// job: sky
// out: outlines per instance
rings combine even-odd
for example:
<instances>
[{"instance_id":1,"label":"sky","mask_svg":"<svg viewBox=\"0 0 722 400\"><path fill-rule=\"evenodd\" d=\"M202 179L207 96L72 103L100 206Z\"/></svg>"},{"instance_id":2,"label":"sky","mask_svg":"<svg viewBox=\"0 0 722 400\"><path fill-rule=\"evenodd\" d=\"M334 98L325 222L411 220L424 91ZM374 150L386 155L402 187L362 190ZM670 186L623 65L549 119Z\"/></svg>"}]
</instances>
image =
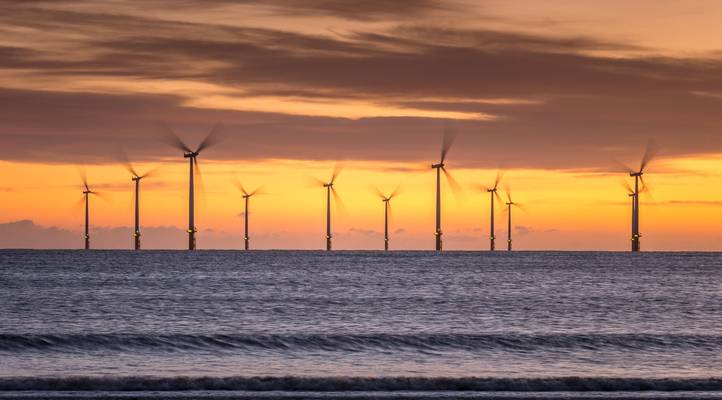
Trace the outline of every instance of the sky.
<instances>
[{"instance_id":1,"label":"sky","mask_svg":"<svg viewBox=\"0 0 722 400\"><path fill-rule=\"evenodd\" d=\"M0 197L0 248L79 248L83 243L82 170L99 196L91 197L91 243L94 248L131 248L133 218L132 181L122 162L125 153L138 171L154 171L141 186L141 223L144 248L182 248L186 246L188 166L181 153L161 139L168 127L193 148L218 124L220 140L199 156L202 178L196 214L198 248L242 248L244 210L235 179L251 190L262 186L264 192L250 200L251 247L262 249L322 249L325 244L325 192L314 179L328 180L336 165L344 166L335 186L344 204L333 204L332 219L335 249L382 249L383 205L375 188L389 194L399 186L399 195L392 200L391 249L433 249L435 177L429 165L438 161L444 131L457 132L446 166L463 190L456 192L442 179L442 226L445 249L488 249L490 196L485 191L500 170L505 173L500 188L524 207L512 209L514 245L519 250L627 250L630 246L631 207L620 162L637 168L650 140L660 149L645 175L650 190L641 197L642 250L722 250L722 24L722 5L717 1L616 0L480 1L450 0L367 1L317 0L200 0L22 1L0 1ZM497 237L506 237L506 210L496 204Z\"/></svg>"}]
</instances>

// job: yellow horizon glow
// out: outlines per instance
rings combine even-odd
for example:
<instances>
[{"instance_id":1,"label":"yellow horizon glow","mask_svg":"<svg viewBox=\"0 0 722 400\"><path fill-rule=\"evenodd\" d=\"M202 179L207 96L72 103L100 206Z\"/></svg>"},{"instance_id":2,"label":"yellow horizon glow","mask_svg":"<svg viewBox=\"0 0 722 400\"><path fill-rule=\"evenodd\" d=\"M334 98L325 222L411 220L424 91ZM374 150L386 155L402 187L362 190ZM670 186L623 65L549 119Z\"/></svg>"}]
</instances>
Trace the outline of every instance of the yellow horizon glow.
<instances>
[{"instance_id":1,"label":"yellow horizon glow","mask_svg":"<svg viewBox=\"0 0 722 400\"><path fill-rule=\"evenodd\" d=\"M231 181L236 177L250 190L262 186L267 193L251 199L252 236L277 236L277 243L265 241L261 248L321 248L325 225L325 195L322 188L313 186L313 178L329 179L334 163L296 160L264 160L250 163L212 162L200 159L206 196L197 195L196 221L201 245L209 230L219 234L240 235L243 220L240 194ZM533 232L527 235L515 234L515 249L579 249L624 250L628 247L630 207L620 181L625 175L530 169L507 170L504 181L510 183L515 201L524 204L526 211L514 210L513 225L526 227ZM382 231L383 205L371 186L388 193L401 183L401 194L392 200L393 214L390 230L404 229L403 233L392 235L392 243L410 249L431 249L433 241L435 176L430 172L412 172L418 163L357 162L347 162L335 185L345 204L345 211L334 209L332 221L336 248L375 248L376 238L353 238L354 232ZM642 198L642 218L643 249L721 249L722 208L715 202L722 197L722 177L714 172L722 169L722 155L659 160L646 176L655 198ZM55 226L76 231L82 230L83 208L76 203L81 197L81 180L77 166L35 163L1 162L6 178L2 222L29 219L42 226ZM456 201L446 181L442 183L442 224L446 249L486 249L488 245L489 195L473 187L492 183L496 170L455 168L452 161L447 168L465 188L466 196ZM180 161L165 163L156 175L143 182L141 189L141 223L143 227L170 226L185 230L187 222L187 164ZM96 165L87 168L89 183L107 199L93 198L91 205L91 224L95 227L132 227L132 184L129 174L120 165ZM497 204L497 247L505 246L505 216ZM157 165L140 163L135 166L141 172Z\"/></svg>"}]
</instances>

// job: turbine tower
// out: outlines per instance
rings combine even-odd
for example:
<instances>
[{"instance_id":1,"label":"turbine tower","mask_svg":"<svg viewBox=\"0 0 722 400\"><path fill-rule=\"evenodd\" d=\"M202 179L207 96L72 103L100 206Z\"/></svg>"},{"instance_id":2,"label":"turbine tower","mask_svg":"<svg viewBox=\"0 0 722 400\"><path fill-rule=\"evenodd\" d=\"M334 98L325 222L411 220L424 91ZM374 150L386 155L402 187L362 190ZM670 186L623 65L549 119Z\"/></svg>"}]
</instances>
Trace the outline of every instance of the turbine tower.
<instances>
[{"instance_id":1,"label":"turbine tower","mask_svg":"<svg viewBox=\"0 0 722 400\"><path fill-rule=\"evenodd\" d=\"M84 171L81 171L81 176L83 184L83 200L85 205L84 238L84 249L88 250L90 247L89 220L89 195L100 195L96 192L91 190L88 184L87 177Z\"/></svg>"},{"instance_id":2,"label":"turbine tower","mask_svg":"<svg viewBox=\"0 0 722 400\"><path fill-rule=\"evenodd\" d=\"M458 190L459 186L446 169L445 164L446 156L457 135L448 129L444 133L441 151L440 162L431 165L431 168L436 170L436 195L435 234L435 251L442 251L441 207L441 173L442 170L453 190Z\"/></svg>"},{"instance_id":3,"label":"turbine tower","mask_svg":"<svg viewBox=\"0 0 722 400\"><path fill-rule=\"evenodd\" d=\"M398 195L399 188L397 187L391 194L387 196L377 188L376 190L378 194L381 198L384 205L384 251L389 251L389 235L388 233L390 209L390 203L391 199Z\"/></svg>"},{"instance_id":4,"label":"turbine tower","mask_svg":"<svg viewBox=\"0 0 722 400\"><path fill-rule=\"evenodd\" d=\"M199 180L201 179L200 168L199 170L197 158L202 151L212 145L217 143L218 137L219 125L216 125L206 136L201 142L195 151L188 146L168 127L164 125L165 137L169 144L183 152L183 157L189 159L189 199L188 236L188 250L196 250L196 241L195 234L197 231L195 224L195 216L194 201L195 197L194 188L194 171L198 176Z\"/></svg>"},{"instance_id":5,"label":"turbine tower","mask_svg":"<svg viewBox=\"0 0 722 400\"><path fill-rule=\"evenodd\" d=\"M134 183L135 188L134 199L134 231L133 235L134 241L134 250L141 250L141 243L140 236L141 238L139 212L139 201L140 183L141 179L148 177L154 172L152 170L143 174L137 173L135 169L128 159L127 155L123 152L123 163L125 167L131 174L131 179Z\"/></svg>"},{"instance_id":6,"label":"turbine tower","mask_svg":"<svg viewBox=\"0 0 722 400\"><path fill-rule=\"evenodd\" d=\"M240 191L241 191L245 206L244 217L244 250L250 250L249 241L250 240L249 233L249 199L253 196L257 194L261 194L260 187L250 193L246 191L243 185L239 181L235 181L236 185Z\"/></svg>"},{"instance_id":7,"label":"turbine tower","mask_svg":"<svg viewBox=\"0 0 722 400\"><path fill-rule=\"evenodd\" d=\"M331 252L332 248L331 219L331 196L333 195L334 199L338 205L342 204L341 200L334 187L335 181L341 171L341 167L336 164L330 180L326 182L318 180L319 186L326 188L326 250Z\"/></svg>"},{"instance_id":8,"label":"turbine tower","mask_svg":"<svg viewBox=\"0 0 722 400\"><path fill-rule=\"evenodd\" d=\"M493 187L484 189L490 194L490 237L489 235L490 243L490 251L495 251L495 212L494 214L495 196L500 202L504 202L503 201L498 193L498 186L501 180L503 175L501 172L497 172L497 175Z\"/></svg>"},{"instance_id":9,"label":"turbine tower","mask_svg":"<svg viewBox=\"0 0 722 400\"><path fill-rule=\"evenodd\" d=\"M507 202L505 203L507 207L506 210L508 214L507 229L508 234L507 243L507 250L512 252L512 207L516 207L521 209L522 207L519 203L513 202L511 195L510 189L508 187L506 190Z\"/></svg>"},{"instance_id":10,"label":"turbine tower","mask_svg":"<svg viewBox=\"0 0 722 400\"><path fill-rule=\"evenodd\" d=\"M627 166L623 166L629 174L629 176L634 178L633 198L632 219L632 240L631 251L636 252L640 251L641 247L640 239L641 237L639 226L639 211L640 207L639 200L639 193L648 189L643 178L645 169L657 153L657 146L653 141L649 141L646 147L640 166L639 170L635 170Z\"/></svg>"}]
</instances>

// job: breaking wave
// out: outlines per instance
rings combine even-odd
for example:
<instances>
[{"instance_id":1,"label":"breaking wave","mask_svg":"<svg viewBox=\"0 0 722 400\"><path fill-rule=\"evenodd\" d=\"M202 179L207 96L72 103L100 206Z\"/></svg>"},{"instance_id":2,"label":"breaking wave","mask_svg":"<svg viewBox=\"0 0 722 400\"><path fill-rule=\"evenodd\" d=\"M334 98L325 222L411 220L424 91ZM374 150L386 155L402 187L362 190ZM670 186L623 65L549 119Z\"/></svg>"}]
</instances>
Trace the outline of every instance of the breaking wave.
<instances>
[{"instance_id":1,"label":"breaking wave","mask_svg":"<svg viewBox=\"0 0 722 400\"><path fill-rule=\"evenodd\" d=\"M676 379L612 378L590 377L526 378L481 378L475 377L457 378L391 377L289 377L174 377L170 378L150 377L77 377L55 378L0 378L0 391L181 391L198 390L211 391L215 390L232 391L295 391L318 392L353 391L439 391L524 392L628 392L651 391L667 392L674 391L722 391L722 378L692 379Z\"/></svg>"},{"instance_id":2,"label":"breaking wave","mask_svg":"<svg viewBox=\"0 0 722 400\"><path fill-rule=\"evenodd\" d=\"M173 352L198 351L332 351L349 352L378 351L480 351L500 349L506 351L537 351L553 349L590 350L615 349L630 350L672 350L676 349L717 350L722 349L722 336L710 335L601 334L558 334L536 335L506 334L422 334L404 335L400 334L338 335L317 334L281 335L227 334L203 335L185 334L149 335L127 334L66 334L28 335L0 334L0 352L12 353L23 352L74 352L97 351L138 352L150 351Z\"/></svg>"}]
</instances>

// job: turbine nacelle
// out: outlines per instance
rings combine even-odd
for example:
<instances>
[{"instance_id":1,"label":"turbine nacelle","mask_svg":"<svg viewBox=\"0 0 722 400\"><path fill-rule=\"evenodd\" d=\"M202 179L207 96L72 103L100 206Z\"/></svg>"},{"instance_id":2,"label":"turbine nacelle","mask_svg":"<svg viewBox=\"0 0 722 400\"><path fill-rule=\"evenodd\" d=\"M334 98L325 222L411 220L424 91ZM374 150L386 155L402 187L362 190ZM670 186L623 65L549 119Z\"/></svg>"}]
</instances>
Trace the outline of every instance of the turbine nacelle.
<instances>
[{"instance_id":1,"label":"turbine nacelle","mask_svg":"<svg viewBox=\"0 0 722 400\"><path fill-rule=\"evenodd\" d=\"M199 154L199 152L197 151L193 152L184 152L183 157L186 158L196 158Z\"/></svg>"},{"instance_id":2,"label":"turbine nacelle","mask_svg":"<svg viewBox=\"0 0 722 400\"><path fill-rule=\"evenodd\" d=\"M445 164L443 163L439 163L435 164L432 164L431 167L433 169L443 168L442 169L445 167Z\"/></svg>"}]
</instances>

